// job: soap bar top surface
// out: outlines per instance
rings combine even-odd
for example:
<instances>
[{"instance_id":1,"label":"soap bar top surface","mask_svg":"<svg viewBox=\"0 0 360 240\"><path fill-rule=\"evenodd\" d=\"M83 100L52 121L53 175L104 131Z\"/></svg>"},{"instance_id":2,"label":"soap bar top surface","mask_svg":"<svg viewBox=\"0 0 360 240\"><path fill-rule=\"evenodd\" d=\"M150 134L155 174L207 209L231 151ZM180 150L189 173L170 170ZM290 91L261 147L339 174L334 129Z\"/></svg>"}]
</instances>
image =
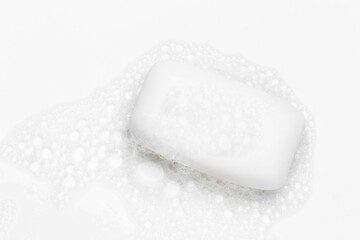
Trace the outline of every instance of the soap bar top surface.
<instances>
[{"instance_id":1,"label":"soap bar top surface","mask_svg":"<svg viewBox=\"0 0 360 240\"><path fill-rule=\"evenodd\" d=\"M261 90L250 87L236 80L193 65L177 62L170 61L157 63L149 72L142 86L129 122L129 129L140 144L167 159L178 162L223 180L233 182L243 186L267 190L278 189L285 184L289 170L300 140L304 125L304 120L302 114L283 99L269 94Z\"/></svg>"}]
</instances>

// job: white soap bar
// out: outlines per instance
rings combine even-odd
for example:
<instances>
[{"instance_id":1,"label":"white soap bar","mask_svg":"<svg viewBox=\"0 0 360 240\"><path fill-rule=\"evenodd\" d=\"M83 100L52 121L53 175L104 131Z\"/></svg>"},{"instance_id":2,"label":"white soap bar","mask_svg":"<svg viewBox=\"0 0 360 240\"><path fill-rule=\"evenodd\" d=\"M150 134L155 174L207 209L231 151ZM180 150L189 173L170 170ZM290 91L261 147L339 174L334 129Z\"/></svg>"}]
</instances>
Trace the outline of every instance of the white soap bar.
<instances>
[{"instance_id":1,"label":"white soap bar","mask_svg":"<svg viewBox=\"0 0 360 240\"><path fill-rule=\"evenodd\" d=\"M129 124L129 130L139 142L145 147L169 160L173 160L223 180L230 181L241 185L258 189L271 190L280 188L285 184L290 166L299 143L304 125L304 120L301 113L284 100L257 89L252 88L234 79L217 74L199 67L182 63L169 61L156 64L149 72L144 82L134 108Z\"/></svg>"}]
</instances>

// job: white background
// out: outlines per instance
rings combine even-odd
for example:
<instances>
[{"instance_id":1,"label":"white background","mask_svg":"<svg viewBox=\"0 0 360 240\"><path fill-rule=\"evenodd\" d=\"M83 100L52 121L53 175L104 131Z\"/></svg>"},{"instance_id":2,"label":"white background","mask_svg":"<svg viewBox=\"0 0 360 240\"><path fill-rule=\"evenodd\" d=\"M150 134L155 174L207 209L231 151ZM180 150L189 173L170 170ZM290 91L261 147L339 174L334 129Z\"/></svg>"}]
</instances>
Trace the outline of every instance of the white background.
<instances>
[{"instance_id":1,"label":"white background","mask_svg":"<svg viewBox=\"0 0 360 240\"><path fill-rule=\"evenodd\" d=\"M80 99L115 77L135 58L162 40L187 40L211 45L227 53L239 53L260 64L275 67L293 88L297 94L311 109L317 122L317 146L314 159L315 165L315 188L311 199L302 210L278 224L273 230L280 239L360 239L360 153L360 109L360 6L358 1L310 0L297 1L287 0L218 1L208 0L195 0L167 1L163 0L101 1L16 1L0 1L0 140L15 126L31 115L58 103Z\"/></svg>"}]
</instances>

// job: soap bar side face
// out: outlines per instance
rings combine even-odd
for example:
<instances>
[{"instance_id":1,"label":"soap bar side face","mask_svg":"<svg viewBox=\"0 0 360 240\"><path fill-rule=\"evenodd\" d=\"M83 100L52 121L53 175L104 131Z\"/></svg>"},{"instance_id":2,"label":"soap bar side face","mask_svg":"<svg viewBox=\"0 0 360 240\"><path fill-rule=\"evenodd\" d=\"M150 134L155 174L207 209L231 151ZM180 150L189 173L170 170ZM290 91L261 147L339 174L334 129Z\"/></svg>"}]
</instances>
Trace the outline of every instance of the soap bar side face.
<instances>
[{"instance_id":1,"label":"soap bar side face","mask_svg":"<svg viewBox=\"0 0 360 240\"><path fill-rule=\"evenodd\" d=\"M141 89L129 123L129 129L141 144L158 154L216 177L242 185L262 189L275 189L281 187L284 183L301 135L304 122L299 112L283 100L256 89L247 86L235 80L198 67L174 62L164 62L156 65L151 69Z\"/></svg>"}]
</instances>

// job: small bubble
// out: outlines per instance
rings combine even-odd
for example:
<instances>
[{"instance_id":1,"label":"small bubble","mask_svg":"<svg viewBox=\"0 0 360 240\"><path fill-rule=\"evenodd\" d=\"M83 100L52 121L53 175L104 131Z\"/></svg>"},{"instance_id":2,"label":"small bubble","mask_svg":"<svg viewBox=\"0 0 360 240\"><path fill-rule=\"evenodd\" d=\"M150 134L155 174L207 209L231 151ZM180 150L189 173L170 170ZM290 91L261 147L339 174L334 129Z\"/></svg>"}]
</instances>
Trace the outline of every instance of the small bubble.
<instances>
[{"instance_id":1,"label":"small bubble","mask_svg":"<svg viewBox=\"0 0 360 240\"><path fill-rule=\"evenodd\" d=\"M254 65L250 65L248 68L248 70L252 72L256 70L256 67Z\"/></svg>"},{"instance_id":2,"label":"small bubble","mask_svg":"<svg viewBox=\"0 0 360 240\"><path fill-rule=\"evenodd\" d=\"M190 192L192 192L196 190L196 187L194 182L190 180L191 181L188 181L185 185L185 189Z\"/></svg>"},{"instance_id":3,"label":"small bubble","mask_svg":"<svg viewBox=\"0 0 360 240\"><path fill-rule=\"evenodd\" d=\"M253 213L253 215L251 215L255 218L258 218L260 215L259 211L257 210L256 209Z\"/></svg>"},{"instance_id":4,"label":"small bubble","mask_svg":"<svg viewBox=\"0 0 360 240\"><path fill-rule=\"evenodd\" d=\"M165 45L161 47L161 51L163 52L167 52L169 49L169 47Z\"/></svg>"},{"instance_id":5,"label":"small bubble","mask_svg":"<svg viewBox=\"0 0 360 240\"><path fill-rule=\"evenodd\" d=\"M72 155L72 157L73 161L77 162L81 162L84 161L86 152L85 151L83 148L79 147L75 149Z\"/></svg>"},{"instance_id":6,"label":"small bubble","mask_svg":"<svg viewBox=\"0 0 360 240\"><path fill-rule=\"evenodd\" d=\"M227 218L231 218L232 216L232 212L228 210L226 212L225 210L224 216Z\"/></svg>"},{"instance_id":7,"label":"small bubble","mask_svg":"<svg viewBox=\"0 0 360 240\"><path fill-rule=\"evenodd\" d=\"M262 217L262 221L264 224L268 224L270 222L270 218L268 216L264 216Z\"/></svg>"},{"instance_id":8,"label":"small bubble","mask_svg":"<svg viewBox=\"0 0 360 240\"><path fill-rule=\"evenodd\" d=\"M230 148L231 150L231 141L227 135L222 135L219 137L218 144L219 150L223 152L228 151Z\"/></svg>"},{"instance_id":9,"label":"small bubble","mask_svg":"<svg viewBox=\"0 0 360 240\"><path fill-rule=\"evenodd\" d=\"M175 49L177 52L182 52L184 50L183 46L179 45L177 45Z\"/></svg>"},{"instance_id":10,"label":"small bubble","mask_svg":"<svg viewBox=\"0 0 360 240\"><path fill-rule=\"evenodd\" d=\"M148 221L145 223L145 228L149 229L150 228L152 227L152 223Z\"/></svg>"},{"instance_id":11,"label":"small bubble","mask_svg":"<svg viewBox=\"0 0 360 240\"><path fill-rule=\"evenodd\" d=\"M135 175L140 182L145 185L152 186L162 180L164 176L164 174L163 170L161 166L157 164L149 162L145 162L147 163L143 163L136 167L135 174Z\"/></svg>"},{"instance_id":12,"label":"small bubble","mask_svg":"<svg viewBox=\"0 0 360 240\"><path fill-rule=\"evenodd\" d=\"M39 171L41 166L39 162L37 161L30 164L30 170L33 172L38 172Z\"/></svg>"},{"instance_id":13,"label":"small bubble","mask_svg":"<svg viewBox=\"0 0 360 240\"><path fill-rule=\"evenodd\" d=\"M87 164L88 169L92 171L95 171L97 169L98 165L98 159L96 158L94 158L90 160Z\"/></svg>"},{"instance_id":14,"label":"small bubble","mask_svg":"<svg viewBox=\"0 0 360 240\"><path fill-rule=\"evenodd\" d=\"M76 181L74 177L70 176L66 176L62 183L63 187L68 190L74 188L76 185Z\"/></svg>"},{"instance_id":15,"label":"small bubble","mask_svg":"<svg viewBox=\"0 0 360 240\"><path fill-rule=\"evenodd\" d=\"M20 142L19 144L18 142L18 148L21 150L23 150L25 146L24 142Z\"/></svg>"},{"instance_id":16,"label":"small bubble","mask_svg":"<svg viewBox=\"0 0 360 240\"><path fill-rule=\"evenodd\" d=\"M272 79L271 82L273 85L277 85L279 83L278 79Z\"/></svg>"},{"instance_id":17,"label":"small bubble","mask_svg":"<svg viewBox=\"0 0 360 240\"><path fill-rule=\"evenodd\" d=\"M44 150L43 148L41 155L42 159L48 160L52 158L52 152L49 148L45 148Z\"/></svg>"},{"instance_id":18,"label":"small bubble","mask_svg":"<svg viewBox=\"0 0 360 240\"><path fill-rule=\"evenodd\" d=\"M178 208L176 211L176 216L180 217L183 216L183 209L182 208Z\"/></svg>"},{"instance_id":19,"label":"small bubble","mask_svg":"<svg viewBox=\"0 0 360 240\"><path fill-rule=\"evenodd\" d=\"M294 198L294 193L293 192L289 192L288 194L288 198L289 200L293 200Z\"/></svg>"},{"instance_id":20,"label":"small bubble","mask_svg":"<svg viewBox=\"0 0 360 240\"><path fill-rule=\"evenodd\" d=\"M110 132L107 130L103 130L105 131L102 131L99 137L102 142L105 142L109 140L110 136Z\"/></svg>"},{"instance_id":21,"label":"small bubble","mask_svg":"<svg viewBox=\"0 0 360 240\"><path fill-rule=\"evenodd\" d=\"M195 59L195 56L191 54L187 56L187 60L189 63L193 63Z\"/></svg>"},{"instance_id":22,"label":"small bubble","mask_svg":"<svg viewBox=\"0 0 360 240\"><path fill-rule=\"evenodd\" d=\"M172 202L172 206L174 207L178 207L180 204L180 203L178 199L174 199Z\"/></svg>"},{"instance_id":23,"label":"small bubble","mask_svg":"<svg viewBox=\"0 0 360 240\"><path fill-rule=\"evenodd\" d=\"M101 158L101 159L105 157L107 152L107 147L105 146L100 146L98 149L97 153L97 157Z\"/></svg>"},{"instance_id":24,"label":"small bubble","mask_svg":"<svg viewBox=\"0 0 360 240\"><path fill-rule=\"evenodd\" d=\"M73 166L72 165L68 165L65 169L65 172L70 175L73 175L75 172L75 170Z\"/></svg>"},{"instance_id":25,"label":"small bubble","mask_svg":"<svg viewBox=\"0 0 360 240\"><path fill-rule=\"evenodd\" d=\"M131 99L133 94L131 92L127 92L125 95L125 97L128 101L129 100Z\"/></svg>"},{"instance_id":26,"label":"small bubble","mask_svg":"<svg viewBox=\"0 0 360 240\"><path fill-rule=\"evenodd\" d=\"M302 193L298 193L297 198L300 200L304 199L304 195Z\"/></svg>"},{"instance_id":27,"label":"small bubble","mask_svg":"<svg viewBox=\"0 0 360 240\"><path fill-rule=\"evenodd\" d=\"M164 190L165 194L165 196L169 197L171 197L169 198L174 197L178 195L180 191L180 186L177 182L173 181L170 181L166 186Z\"/></svg>"},{"instance_id":28,"label":"small bubble","mask_svg":"<svg viewBox=\"0 0 360 240\"><path fill-rule=\"evenodd\" d=\"M215 202L218 203L222 203L224 199L225 198L221 195L217 195L215 198Z\"/></svg>"},{"instance_id":29,"label":"small bubble","mask_svg":"<svg viewBox=\"0 0 360 240\"><path fill-rule=\"evenodd\" d=\"M34 141L32 142L34 147L39 148L41 147L43 142L42 138L38 137L36 137L32 140Z\"/></svg>"},{"instance_id":30,"label":"small bubble","mask_svg":"<svg viewBox=\"0 0 360 240\"><path fill-rule=\"evenodd\" d=\"M266 75L269 77L273 76L273 72L269 70L267 72L266 70Z\"/></svg>"},{"instance_id":31,"label":"small bubble","mask_svg":"<svg viewBox=\"0 0 360 240\"><path fill-rule=\"evenodd\" d=\"M70 135L69 137L72 142L77 142L78 141L80 137L80 133L77 131L73 131Z\"/></svg>"},{"instance_id":32,"label":"small bubble","mask_svg":"<svg viewBox=\"0 0 360 240\"><path fill-rule=\"evenodd\" d=\"M81 120L78 122L78 126L81 128L84 128L86 125L87 124L85 120L81 119L83 120Z\"/></svg>"},{"instance_id":33,"label":"small bubble","mask_svg":"<svg viewBox=\"0 0 360 240\"><path fill-rule=\"evenodd\" d=\"M114 112L115 108L116 107L112 104L111 104L107 106L107 113L109 113L109 114Z\"/></svg>"},{"instance_id":34,"label":"small bubble","mask_svg":"<svg viewBox=\"0 0 360 240\"><path fill-rule=\"evenodd\" d=\"M120 168L122 165L123 159L122 154L123 153L119 152L115 154L114 154L108 158L108 164L110 168L115 169Z\"/></svg>"},{"instance_id":35,"label":"small bubble","mask_svg":"<svg viewBox=\"0 0 360 240\"><path fill-rule=\"evenodd\" d=\"M166 60L169 59L169 55L167 54L163 54L161 57L162 60Z\"/></svg>"},{"instance_id":36,"label":"small bubble","mask_svg":"<svg viewBox=\"0 0 360 240\"><path fill-rule=\"evenodd\" d=\"M177 101L178 106L182 107L183 108L184 106L185 108L188 103L188 101L186 97L182 94L178 96Z\"/></svg>"}]
</instances>

